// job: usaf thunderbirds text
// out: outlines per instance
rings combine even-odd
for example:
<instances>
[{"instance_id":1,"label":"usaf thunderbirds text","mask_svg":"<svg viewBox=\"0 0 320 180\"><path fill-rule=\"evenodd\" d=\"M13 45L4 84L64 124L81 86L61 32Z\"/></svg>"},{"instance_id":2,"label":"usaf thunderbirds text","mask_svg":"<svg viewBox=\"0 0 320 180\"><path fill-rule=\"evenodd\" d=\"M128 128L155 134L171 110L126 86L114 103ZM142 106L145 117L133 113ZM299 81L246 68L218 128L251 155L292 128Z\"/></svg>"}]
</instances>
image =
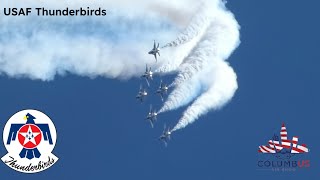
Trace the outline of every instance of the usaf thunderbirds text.
<instances>
[{"instance_id":1,"label":"usaf thunderbirds text","mask_svg":"<svg viewBox=\"0 0 320 180\"><path fill-rule=\"evenodd\" d=\"M63 9L49 9L44 7L40 7L38 8L3 8L1 15L10 16L28 16L32 15L43 16L106 16L107 14L107 10L100 7L97 9L92 9L89 7L83 8L85 7L81 7L77 9L72 9L67 7Z\"/></svg>"}]
</instances>

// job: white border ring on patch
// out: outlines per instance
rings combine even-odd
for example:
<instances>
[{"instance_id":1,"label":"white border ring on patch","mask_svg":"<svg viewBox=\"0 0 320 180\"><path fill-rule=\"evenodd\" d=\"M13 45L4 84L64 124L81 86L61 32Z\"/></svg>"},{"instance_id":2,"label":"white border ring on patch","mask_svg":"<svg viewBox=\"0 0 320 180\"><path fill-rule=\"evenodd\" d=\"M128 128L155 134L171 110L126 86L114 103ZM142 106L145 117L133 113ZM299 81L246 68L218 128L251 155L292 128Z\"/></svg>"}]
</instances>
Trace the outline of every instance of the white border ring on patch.
<instances>
[{"instance_id":1,"label":"white border ring on patch","mask_svg":"<svg viewBox=\"0 0 320 180\"><path fill-rule=\"evenodd\" d=\"M51 153L56 145L57 135L55 127L53 123L49 117L43 113L37 110L23 110L18 112L11 117L6 124L3 131L3 141L8 153L0 159L6 164L6 165L15 170L24 173L35 173L40 172L49 168L59 160L55 155Z\"/></svg>"}]
</instances>

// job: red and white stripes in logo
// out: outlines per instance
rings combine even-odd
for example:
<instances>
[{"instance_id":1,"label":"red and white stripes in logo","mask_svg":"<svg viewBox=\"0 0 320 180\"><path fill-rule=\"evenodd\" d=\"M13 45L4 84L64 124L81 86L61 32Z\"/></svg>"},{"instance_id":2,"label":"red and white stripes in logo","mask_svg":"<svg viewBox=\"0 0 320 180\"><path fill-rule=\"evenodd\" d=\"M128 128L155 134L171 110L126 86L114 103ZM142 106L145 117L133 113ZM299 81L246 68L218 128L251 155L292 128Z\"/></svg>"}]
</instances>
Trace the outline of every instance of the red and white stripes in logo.
<instances>
[{"instance_id":1,"label":"red and white stripes in logo","mask_svg":"<svg viewBox=\"0 0 320 180\"><path fill-rule=\"evenodd\" d=\"M281 144L283 148L289 149L291 148L291 144L290 140L287 139L287 133L286 128L284 124L282 124L280 135L281 135Z\"/></svg>"},{"instance_id":2,"label":"red and white stripes in logo","mask_svg":"<svg viewBox=\"0 0 320 180\"><path fill-rule=\"evenodd\" d=\"M273 139L274 140L269 140L268 145L263 145L259 146L259 148L258 152L263 153L276 153L282 150L283 148L291 150L291 153L305 153L309 152L309 150L305 144L299 145L298 144L298 137L296 136L293 137L292 140L288 140L287 132L286 128L284 124L283 123L281 129L280 134L281 138L281 142L278 141Z\"/></svg>"}]
</instances>

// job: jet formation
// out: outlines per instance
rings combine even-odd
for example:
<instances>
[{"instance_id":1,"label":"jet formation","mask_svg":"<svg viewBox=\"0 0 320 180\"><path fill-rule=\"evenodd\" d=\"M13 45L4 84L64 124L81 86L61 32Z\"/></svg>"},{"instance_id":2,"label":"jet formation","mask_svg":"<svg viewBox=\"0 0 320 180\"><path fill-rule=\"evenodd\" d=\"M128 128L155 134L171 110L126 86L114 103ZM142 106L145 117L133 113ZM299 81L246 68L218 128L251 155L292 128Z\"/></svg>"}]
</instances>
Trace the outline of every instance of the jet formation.
<instances>
[{"instance_id":1,"label":"jet formation","mask_svg":"<svg viewBox=\"0 0 320 180\"><path fill-rule=\"evenodd\" d=\"M145 119L150 122L152 129L157 121L157 117L159 113L150 105L150 109ZM160 96L162 102L163 100L164 102L165 94L166 96L169 89L169 88L161 79L158 89L153 93ZM141 76L141 78L145 79L147 84L147 86L150 90L151 82L153 79L153 75L152 68L147 66L149 65L147 64L146 63L146 68L144 73ZM165 125L163 132L159 138L158 139L158 140L163 142L166 147L167 147L172 132L171 132L170 128L166 128L166 126ZM136 99L140 101L142 103L144 103L146 98L150 95L144 87L140 84L140 88L138 94L136 95ZM160 47L159 49L160 44L155 41L154 42L153 48L152 50L148 52L148 54L153 55L157 64L158 58L159 55L160 57Z\"/></svg>"}]
</instances>

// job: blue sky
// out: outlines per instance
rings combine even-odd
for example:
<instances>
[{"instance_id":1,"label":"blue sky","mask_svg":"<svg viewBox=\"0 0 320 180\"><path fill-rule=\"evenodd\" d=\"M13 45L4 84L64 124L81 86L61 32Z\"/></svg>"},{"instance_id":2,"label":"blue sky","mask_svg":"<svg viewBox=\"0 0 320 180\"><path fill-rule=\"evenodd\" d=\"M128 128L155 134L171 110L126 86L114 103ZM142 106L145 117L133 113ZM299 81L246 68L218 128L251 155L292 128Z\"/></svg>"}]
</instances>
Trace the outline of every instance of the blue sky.
<instances>
[{"instance_id":1,"label":"blue sky","mask_svg":"<svg viewBox=\"0 0 320 180\"><path fill-rule=\"evenodd\" d=\"M217 179L280 179L284 178L297 179L303 178L312 180L320 178L319 165L319 136L318 132L319 102L319 52L320 27L317 23L320 3L315 1L306 3L277 1L229 1L227 5L235 15L241 27L241 44L230 58L230 63L237 73L239 88L231 102L220 111L211 112L192 125L174 134L167 148L156 140L162 130L162 124L174 125L182 113L182 109L158 116L160 121L154 129L143 119L148 110L148 104L141 105L135 101L136 92L140 84L140 79L132 79L128 81L122 81L99 78L93 79L70 75L59 77L50 82L34 81L26 79L15 79L2 75L0 79L1 89L0 112L0 126L2 130L7 119L18 110L29 108L41 110L51 117L55 124L58 132L58 139L54 154L61 159L50 169L39 174L29 175L18 173L0 163L0 179L111 179L183 179L187 180L200 179L206 180ZM292 173L257 171L256 163L260 157L257 151L259 145L265 144L270 136L279 131L282 122L286 123L289 136L296 135L311 148L311 152L302 157L311 161L311 167ZM1 156L7 153L4 146L0 146ZM154 97L153 101L160 103L159 99Z\"/></svg>"}]
</instances>

